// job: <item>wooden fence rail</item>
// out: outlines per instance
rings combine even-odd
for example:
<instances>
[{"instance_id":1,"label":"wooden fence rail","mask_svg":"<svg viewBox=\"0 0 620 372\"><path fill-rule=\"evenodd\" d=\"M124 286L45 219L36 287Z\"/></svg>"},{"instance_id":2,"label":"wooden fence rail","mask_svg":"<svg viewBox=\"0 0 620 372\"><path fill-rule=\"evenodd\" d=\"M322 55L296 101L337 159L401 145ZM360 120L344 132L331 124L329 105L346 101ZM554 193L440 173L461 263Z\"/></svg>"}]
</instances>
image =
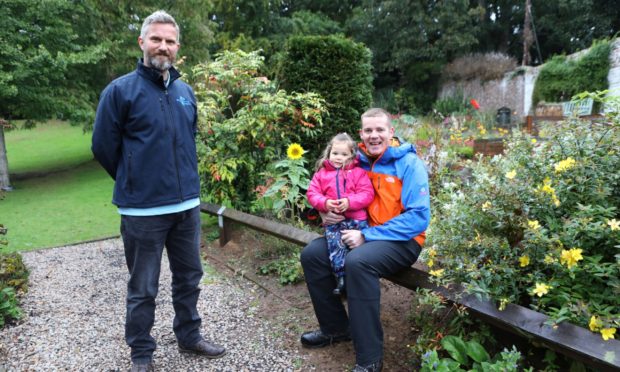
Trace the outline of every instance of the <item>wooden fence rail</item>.
<instances>
[{"instance_id":1,"label":"wooden fence rail","mask_svg":"<svg viewBox=\"0 0 620 372\"><path fill-rule=\"evenodd\" d=\"M441 294L449 300L467 307L472 314L493 325L517 335L538 341L553 350L603 371L620 371L620 341L613 339L604 342L601 336L581 327L565 322L554 327L544 324L549 318L545 315L518 305L508 304L505 310L499 311L493 302L479 299L458 289L438 287L430 282L428 273L419 265L415 264L410 268L386 279L409 289L428 288ZM321 235L283 224L214 204L202 203L201 212L218 217L219 233L219 245L224 246L231 238L231 229L234 222L299 245L304 246Z\"/></svg>"}]
</instances>

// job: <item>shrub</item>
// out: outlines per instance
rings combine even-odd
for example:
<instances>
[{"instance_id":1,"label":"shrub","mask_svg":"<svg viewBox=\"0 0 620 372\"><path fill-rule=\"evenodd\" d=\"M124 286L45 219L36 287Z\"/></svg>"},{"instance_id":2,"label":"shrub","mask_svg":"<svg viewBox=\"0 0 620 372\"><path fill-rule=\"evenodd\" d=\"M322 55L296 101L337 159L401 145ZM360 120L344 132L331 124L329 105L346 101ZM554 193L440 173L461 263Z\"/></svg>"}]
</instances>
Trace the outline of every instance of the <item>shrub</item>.
<instances>
[{"instance_id":1,"label":"shrub","mask_svg":"<svg viewBox=\"0 0 620 372\"><path fill-rule=\"evenodd\" d=\"M325 111L323 101L316 93L290 93L276 88L274 83L258 74L263 65L263 58L256 52L247 53L240 51L235 52L225 51L212 62L198 65L193 69L195 90L198 102L198 127L197 141L203 200L211 202L229 204L240 210L249 211L257 196L256 187L265 183L261 173L273 159L280 158L286 146L293 142L304 144L309 142L320 133L323 115Z\"/></svg>"},{"instance_id":2,"label":"shrub","mask_svg":"<svg viewBox=\"0 0 620 372\"><path fill-rule=\"evenodd\" d=\"M308 159L316 159L325 144L325 140L340 132L357 133L359 129L360 116L370 105L372 98L371 53L364 45L339 36L295 36L288 40L286 48L278 78L286 91L309 92L315 92L319 94L325 99L329 116L323 119L327 124L324 128L323 135L315 141L301 144L309 151Z\"/></svg>"},{"instance_id":3,"label":"shrub","mask_svg":"<svg viewBox=\"0 0 620 372\"><path fill-rule=\"evenodd\" d=\"M493 52L491 53L478 53L470 54L457 58L443 68L442 78L445 80L468 80L478 78L482 81L488 81L503 78L504 74L517 68L517 61L512 57L503 53Z\"/></svg>"},{"instance_id":4,"label":"shrub","mask_svg":"<svg viewBox=\"0 0 620 372\"><path fill-rule=\"evenodd\" d=\"M569 59L564 56L555 56L543 66L536 80L532 99L535 106L540 101L553 102L557 102L569 100L574 95L580 92L587 91L598 91L607 89L608 85L607 76L610 68L609 55L611 50L611 46L608 40L595 42L589 51L578 60Z\"/></svg>"},{"instance_id":5,"label":"shrub","mask_svg":"<svg viewBox=\"0 0 620 372\"><path fill-rule=\"evenodd\" d=\"M303 280L303 273L298 253L293 255L281 257L267 264L262 266L258 269L258 273L262 275L276 275L280 284L284 285L297 283Z\"/></svg>"},{"instance_id":6,"label":"shrub","mask_svg":"<svg viewBox=\"0 0 620 372\"><path fill-rule=\"evenodd\" d=\"M619 325L617 315L620 311L620 257L618 250L620 233L620 122L615 113L610 113L603 124L572 120L543 127L544 140L539 140L517 133L508 141L505 155L471 163L473 176L469 183L459 184L458 179L443 182L434 201L434 222L429 237L431 247L428 251L437 255L430 272L441 281L463 283L467 291L496 300L501 310L507 303L521 304L547 314L553 322L570 321L600 333L604 338L612 336ZM606 101L607 107L618 106L618 98ZM590 95L599 99L603 94Z\"/></svg>"},{"instance_id":7,"label":"shrub","mask_svg":"<svg viewBox=\"0 0 620 372\"><path fill-rule=\"evenodd\" d=\"M519 361L522 357L521 353L513 346L512 350L506 349L496 355L492 358L482 345L475 341L465 341L461 338L456 336L446 336L440 341L443 348L450 357L440 358L436 350L432 350L425 353L422 358L421 372L438 371L498 371L506 372L519 370Z\"/></svg>"},{"instance_id":8,"label":"shrub","mask_svg":"<svg viewBox=\"0 0 620 372\"><path fill-rule=\"evenodd\" d=\"M438 99L433 105L433 109L439 114L443 116L447 116L453 114L465 114L470 112L470 104L461 92L457 92L450 96L443 97Z\"/></svg>"},{"instance_id":9,"label":"shrub","mask_svg":"<svg viewBox=\"0 0 620 372\"><path fill-rule=\"evenodd\" d=\"M28 278L29 273L23 262L22 257L19 253L0 253L0 327L2 327L8 322L21 318L21 312L18 306L17 293L22 293L27 291Z\"/></svg>"}]
</instances>

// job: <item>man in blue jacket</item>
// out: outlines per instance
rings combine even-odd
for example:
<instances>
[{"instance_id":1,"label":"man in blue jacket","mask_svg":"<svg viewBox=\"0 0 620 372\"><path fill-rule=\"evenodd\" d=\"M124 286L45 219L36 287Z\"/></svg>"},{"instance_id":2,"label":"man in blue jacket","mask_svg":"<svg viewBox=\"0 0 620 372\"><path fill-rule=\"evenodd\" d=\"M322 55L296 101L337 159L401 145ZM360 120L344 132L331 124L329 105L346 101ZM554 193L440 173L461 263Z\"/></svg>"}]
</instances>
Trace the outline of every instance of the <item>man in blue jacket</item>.
<instances>
[{"instance_id":1,"label":"man in blue jacket","mask_svg":"<svg viewBox=\"0 0 620 372\"><path fill-rule=\"evenodd\" d=\"M173 67L179 47L180 30L173 17L163 11L157 11L144 20L138 42L143 52L143 59L139 61L136 70L113 81L102 92L95 120L92 147L95 157L115 181L113 201L121 215L121 228L127 266L130 274L127 290L125 336L127 344L131 347L132 371L153 371L152 357L157 344L150 334L153 322L163 248L166 247L172 274L172 296L175 315L173 326L180 352L193 353L209 358L220 358L226 353L224 347L207 342L200 334L201 319L197 309L200 281L203 274L199 251L200 241L199 181L195 140L197 125L197 109L195 96L191 88L179 79L180 73Z\"/></svg>"},{"instance_id":2,"label":"man in blue jacket","mask_svg":"<svg viewBox=\"0 0 620 372\"><path fill-rule=\"evenodd\" d=\"M383 334L380 318L380 291L379 278L395 273L412 265L417 259L425 240L425 233L430 221L430 205L428 176L424 163L417 157L415 149L411 144L401 144L395 137L389 113L381 109L373 108L361 115L361 122L359 154L360 165L368 174L375 192L375 198L368 208L369 223L370 227L359 230L343 230L342 240L351 250L347 255L345 265L348 315L340 298L333 296L332 289L335 285L335 279L332 273L325 238L314 239L301 252L301 262L308 288L320 329L304 333L301 337L301 343L306 347L315 348L327 346L337 342L353 340L356 356L356 364L352 372L380 372L383 365ZM324 224L335 224L344 217L331 213L322 215Z\"/></svg>"}]
</instances>

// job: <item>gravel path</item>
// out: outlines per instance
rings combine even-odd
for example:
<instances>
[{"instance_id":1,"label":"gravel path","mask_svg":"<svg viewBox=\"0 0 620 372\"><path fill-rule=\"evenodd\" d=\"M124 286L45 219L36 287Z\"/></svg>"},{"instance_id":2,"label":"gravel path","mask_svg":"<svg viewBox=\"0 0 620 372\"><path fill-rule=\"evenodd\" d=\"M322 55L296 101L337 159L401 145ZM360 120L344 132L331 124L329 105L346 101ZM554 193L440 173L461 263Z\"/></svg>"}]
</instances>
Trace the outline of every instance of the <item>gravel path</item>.
<instances>
[{"instance_id":1,"label":"gravel path","mask_svg":"<svg viewBox=\"0 0 620 372\"><path fill-rule=\"evenodd\" d=\"M0 331L0 371L127 371L130 365L129 350L124 341L124 315L127 273L120 238L91 243L23 253L24 260L31 271L29 292L22 301L25 317L18 325ZM170 274L165 254L162 266L155 324L152 333L159 345L153 357L157 370L174 371L292 371L298 368L302 359L297 350L285 350L277 328L254 316L257 310L257 293L252 286L233 282L209 270L205 272L198 308L203 318L202 332L205 337L227 347L228 353L223 359L213 360L179 354L172 328L173 311L170 295Z\"/></svg>"}]
</instances>

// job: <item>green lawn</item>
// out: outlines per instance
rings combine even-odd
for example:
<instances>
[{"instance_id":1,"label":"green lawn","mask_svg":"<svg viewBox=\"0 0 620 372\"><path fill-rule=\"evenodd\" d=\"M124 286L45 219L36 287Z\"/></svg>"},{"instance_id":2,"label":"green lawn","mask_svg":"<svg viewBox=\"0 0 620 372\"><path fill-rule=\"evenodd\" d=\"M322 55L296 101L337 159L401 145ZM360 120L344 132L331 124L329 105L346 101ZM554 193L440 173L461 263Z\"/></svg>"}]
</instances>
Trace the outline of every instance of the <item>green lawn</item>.
<instances>
[{"instance_id":1,"label":"green lawn","mask_svg":"<svg viewBox=\"0 0 620 372\"><path fill-rule=\"evenodd\" d=\"M63 245L93 239L118 235L120 218L115 207L110 203L113 184L112 180L94 160L66 171L57 172L43 177L36 177L12 182L14 190L5 194L5 199L0 202L2 222L8 229L7 239L9 251L35 249Z\"/></svg>"},{"instance_id":2,"label":"green lawn","mask_svg":"<svg viewBox=\"0 0 620 372\"><path fill-rule=\"evenodd\" d=\"M115 235L119 234L119 216L111 201L113 181L101 167L94 161L90 149L91 133L83 134L81 127L73 127L65 123L54 121L44 124L40 124L33 130L15 130L6 132L7 154L11 177L11 184L15 190L4 194L5 199L0 201L0 222L8 228L8 251L27 250L56 246ZM46 172L52 172L42 176Z\"/></svg>"},{"instance_id":3,"label":"green lawn","mask_svg":"<svg viewBox=\"0 0 620 372\"><path fill-rule=\"evenodd\" d=\"M20 129L5 132L5 136L10 174L18 177L32 173L47 172L70 168L93 159L90 149L91 132L84 133L81 127L71 126L65 122L55 121L49 121L29 130Z\"/></svg>"}]
</instances>

